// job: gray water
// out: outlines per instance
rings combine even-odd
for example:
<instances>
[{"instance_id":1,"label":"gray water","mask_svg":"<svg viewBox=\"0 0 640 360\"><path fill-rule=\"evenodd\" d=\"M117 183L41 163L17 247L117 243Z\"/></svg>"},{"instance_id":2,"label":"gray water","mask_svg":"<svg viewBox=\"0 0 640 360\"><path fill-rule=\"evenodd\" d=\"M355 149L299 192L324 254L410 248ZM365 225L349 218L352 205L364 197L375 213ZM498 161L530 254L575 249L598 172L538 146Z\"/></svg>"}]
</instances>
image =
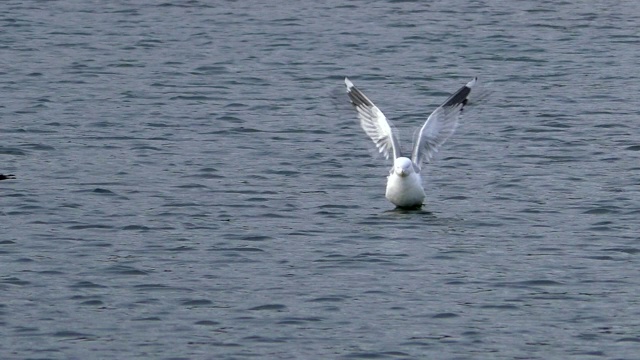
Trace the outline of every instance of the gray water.
<instances>
[{"instance_id":1,"label":"gray water","mask_svg":"<svg viewBox=\"0 0 640 360\"><path fill-rule=\"evenodd\" d=\"M0 5L0 173L14 173L18 179L0 182L0 359L636 359L640 357L640 129L638 103L640 91L640 1L301 1L288 4L251 1L3 1ZM424 168L427 201L422 211L398 211L383 197L389 162L371 156L373 145L362 131L344 93L343 76L349 76L395 123L407 148L412 132L447 95L477 75L494 94L472 108L432 164Z\"/></svg>"}]
</instances>

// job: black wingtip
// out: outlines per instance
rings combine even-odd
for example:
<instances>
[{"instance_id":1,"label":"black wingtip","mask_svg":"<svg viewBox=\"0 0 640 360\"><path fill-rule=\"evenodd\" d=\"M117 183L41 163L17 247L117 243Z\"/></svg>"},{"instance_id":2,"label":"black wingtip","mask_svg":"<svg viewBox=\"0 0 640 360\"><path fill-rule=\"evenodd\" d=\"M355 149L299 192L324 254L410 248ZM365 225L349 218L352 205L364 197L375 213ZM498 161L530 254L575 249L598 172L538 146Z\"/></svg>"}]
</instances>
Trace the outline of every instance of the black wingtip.
<instances>
[{"instance_id":1,"label":"black wingtip","mask_svg":"<svg viewBox=\"0 0 640 360\"><path fill-rule=\"evenodd\" d=\"M470 83L475 83L476 78L471 82L463 86L456 92L447 99L442 105L442 107L446 107L455 106L459 104L466 105L468 101L468 97L471 91Z\"/></svg>"},{"instance_id":2,"label":"black wingtip","mask_svg":"<svg viewBox=\"0 0 640 360\"><path fill-rule=\"evenodd\" d=\"M353 106L357 107L362 105L369 106L374 106L372 102L356 87L353 84L348 78L345 78L345 82L347 86L347 93Z\"/></svg>"},{"instance_id":3,"label":"black wingtip","mask_svg":"<svg viewBox=\"0 0 640 360\"><path fill-rule=\"evenodd\" d=\"M15 175L11 174L3 175L5 174L0 174L0 180L12 179L16 179Z\"/></svg>"}]
</instances>

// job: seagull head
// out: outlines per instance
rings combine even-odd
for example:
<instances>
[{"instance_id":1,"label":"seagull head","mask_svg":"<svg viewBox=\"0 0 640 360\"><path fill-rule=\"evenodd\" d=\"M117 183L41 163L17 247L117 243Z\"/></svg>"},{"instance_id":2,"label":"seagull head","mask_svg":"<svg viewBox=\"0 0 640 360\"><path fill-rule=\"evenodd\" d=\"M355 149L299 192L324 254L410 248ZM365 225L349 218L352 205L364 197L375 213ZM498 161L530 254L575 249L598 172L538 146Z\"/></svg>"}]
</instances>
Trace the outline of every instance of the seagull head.
<instances>
[{"instance_id":1,"label":"seagull head","mask_svg":"<svg viewBox=\"0 0 640 360\"><path fill-rule=\"evenodd\" d=\"M405 177L409 175L414 172L412 161L409 159L405 157L399 157L394 160L394 165L392 171L392 172L401 177Z\"/></svg>"}]
</instances>

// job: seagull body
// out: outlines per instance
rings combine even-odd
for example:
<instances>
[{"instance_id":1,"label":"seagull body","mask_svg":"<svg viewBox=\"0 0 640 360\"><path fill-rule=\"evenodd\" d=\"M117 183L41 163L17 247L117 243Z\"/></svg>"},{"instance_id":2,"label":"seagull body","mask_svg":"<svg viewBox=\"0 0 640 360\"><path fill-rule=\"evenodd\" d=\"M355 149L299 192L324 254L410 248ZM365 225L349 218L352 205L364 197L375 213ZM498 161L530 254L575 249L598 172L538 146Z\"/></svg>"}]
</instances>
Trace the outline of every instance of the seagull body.
<instances>
[{"instance_id":1,"label":"seagull body","mask_svg":"<svg viewBox=\"0 0 640 360\"><path fill-rule=\"evenodd\" d=\"M462 87L431 113L417 133L410 157L403 156L395 129L385 116L349 79L345 78L348 95L354 107L357 111L361 126L367 135L373 140L379 151L387 160L390 156L395 160L388 177L385 197L392 203L401 208L420 208L424 202L425 194L420 173L422 163L430 161L439 148L453 133L458 124L463 108L468 101L468 97L477 80L475 78Z\"/></svg>"},{"instance_id":2,"label":"seagull body","mask_svg":"<svg viewBox=\"0 0 640 360\"><path fill-rule=\"evenodd\" d=\"M425 195L420 174L414 171L412 161L408 158L404 157L400 157L394 160L394 165L388 177L386 191L385 195L388 200L399 207L418 207L422 205Z\"/></svg>"}]
</instances>

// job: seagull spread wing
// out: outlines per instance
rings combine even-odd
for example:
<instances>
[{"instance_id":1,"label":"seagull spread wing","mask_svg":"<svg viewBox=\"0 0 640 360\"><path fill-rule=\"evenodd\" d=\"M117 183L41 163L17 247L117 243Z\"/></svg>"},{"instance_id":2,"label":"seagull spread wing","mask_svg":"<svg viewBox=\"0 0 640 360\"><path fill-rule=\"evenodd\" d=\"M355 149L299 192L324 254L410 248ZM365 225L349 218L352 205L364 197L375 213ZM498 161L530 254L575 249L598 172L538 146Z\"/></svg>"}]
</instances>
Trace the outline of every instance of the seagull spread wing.
<instances>
[{"instance_id":1,"label":"seagull spread wing","mask_svg":"<svg viewBox=\"0 0 640 360\"><path fill-rule=\"evenodd\" d=\"M431 114L418 132L413 147L412 156L412 160L419 170L422 163L430 161L439 148L454 132L457 126L463 110L463 108L467 101L472 88L477 83L477 78L474 79L462 87L434 111Z\"/></svg>"},{"instance_id":2,"label":"seagull spread wing","mask_svg":"<svg viewBox=\"0 0 640 360\"><path fill-rule=\"evenodd\" d=\"M392 155L394 159L401 156L399 144L396 133L392 126L383 113L358 89L354 85L348 78L345 78L345 83L347 87L347 93L353 105L357 111L361 126L366 133L373 141L376 145L379 151L387 159Z\"/></svg>"}]
</instances>

